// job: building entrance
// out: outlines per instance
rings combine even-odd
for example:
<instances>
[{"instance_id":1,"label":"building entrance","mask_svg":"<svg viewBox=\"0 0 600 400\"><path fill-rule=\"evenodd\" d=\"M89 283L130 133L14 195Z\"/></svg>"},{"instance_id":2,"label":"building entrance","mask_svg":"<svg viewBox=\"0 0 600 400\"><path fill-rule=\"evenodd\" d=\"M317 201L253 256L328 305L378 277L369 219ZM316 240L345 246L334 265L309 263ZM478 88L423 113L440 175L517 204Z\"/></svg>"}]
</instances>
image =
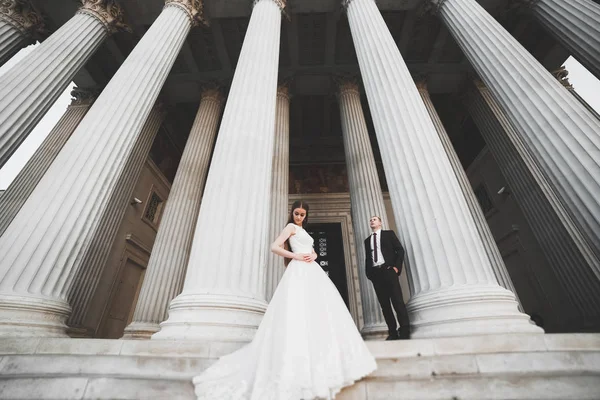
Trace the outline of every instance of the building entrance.
<instances>
[{"instance_id":1,"label":"building entrance","mask_svg":"<svg viewBox=\"0 0 600 400\"><path fill-rule=\"evenodd\" d=\"M337 288L347 306L349 306L348 291L344 253L342 231L340 223L323 223L321 224L309 224L307 231L314 239L314 246L318 257L316 261L324 270Z\"/></svg>"}]
</instances>

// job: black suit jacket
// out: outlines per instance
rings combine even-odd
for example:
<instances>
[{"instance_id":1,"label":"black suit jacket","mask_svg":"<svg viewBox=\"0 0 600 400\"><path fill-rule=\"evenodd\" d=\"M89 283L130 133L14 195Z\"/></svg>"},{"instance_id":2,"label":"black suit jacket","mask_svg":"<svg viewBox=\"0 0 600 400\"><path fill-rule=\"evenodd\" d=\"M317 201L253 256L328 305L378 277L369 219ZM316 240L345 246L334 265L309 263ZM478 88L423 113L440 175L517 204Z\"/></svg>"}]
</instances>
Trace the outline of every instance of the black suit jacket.
<instances>
[{"instance_id":1,"label":"black suit jacket","mask_svg":"<svg viewBox=\"0 0 600 400\"><path fill-rule=\"evenodd\" d=\"M387 266L396 267L398 270L398 276L401 272L403 264L405 251L393 230L381 230L381 237L376 239L380 240L381 251ZM371 235L364 240L365 254L366 257L365 262L365 270L367 276L370 280L374 269L373 266L371 243Z\"/></svg>"}]
</instances>

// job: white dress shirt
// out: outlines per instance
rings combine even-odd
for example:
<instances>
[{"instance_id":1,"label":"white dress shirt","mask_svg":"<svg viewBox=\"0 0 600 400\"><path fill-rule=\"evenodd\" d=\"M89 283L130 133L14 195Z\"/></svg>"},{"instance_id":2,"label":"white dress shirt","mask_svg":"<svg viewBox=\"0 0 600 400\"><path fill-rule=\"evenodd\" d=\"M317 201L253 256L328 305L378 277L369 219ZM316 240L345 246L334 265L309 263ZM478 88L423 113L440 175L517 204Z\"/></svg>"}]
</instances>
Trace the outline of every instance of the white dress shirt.
<instances>
[{"instance_id":1,"label":"white dress shirt","mask_svg":"<svg viewBox=\"0 0 600 400\"><path fill-rule=\"evenodd\" d=\"M380 229L372 233L376 234L377 234L377 245L375 249L374 246L374 239L373 234L370 237L370 246L372 250L372 252L371 256L373 260L373 264L374 266L378 266L384 264L385 262L383 255L381 251L381 229ZM375 250L377 253L377 263L374 262Z\"/></svg>"}]
</instances>

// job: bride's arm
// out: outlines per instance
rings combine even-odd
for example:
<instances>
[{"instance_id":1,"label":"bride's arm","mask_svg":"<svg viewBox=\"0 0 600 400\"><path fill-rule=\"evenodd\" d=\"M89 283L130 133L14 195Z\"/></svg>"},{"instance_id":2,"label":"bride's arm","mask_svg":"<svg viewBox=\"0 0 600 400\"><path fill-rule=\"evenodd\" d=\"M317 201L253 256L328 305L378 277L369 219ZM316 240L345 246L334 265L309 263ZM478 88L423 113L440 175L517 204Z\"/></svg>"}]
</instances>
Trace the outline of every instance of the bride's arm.
<instances>
[{"instance_id":1,"label":"bride's arm","mask_svg":"<svg viewBox=\"0 0 600 400\"><path fill-rule=\"evenodd\" d=\"M311 256L311 261L315 261L318 257L317 253L315 252L314 248L313 248Z\"/></svg>"},{"instance_id":2,"label":"bride's arm","mask_svg":"<svg viewBox=\"0 0 600 400\"><path fill-rule=\"evenodd\" d=\"M274 241L271 246L271 251L276 254L283 257L293 259L300 259L296 256L300 256L300 255L286 250L283 248L284 244L289 238L293 233L295 235L294 228L291 224L286 226L279 236Z\"/></svg>"}]
</instances>

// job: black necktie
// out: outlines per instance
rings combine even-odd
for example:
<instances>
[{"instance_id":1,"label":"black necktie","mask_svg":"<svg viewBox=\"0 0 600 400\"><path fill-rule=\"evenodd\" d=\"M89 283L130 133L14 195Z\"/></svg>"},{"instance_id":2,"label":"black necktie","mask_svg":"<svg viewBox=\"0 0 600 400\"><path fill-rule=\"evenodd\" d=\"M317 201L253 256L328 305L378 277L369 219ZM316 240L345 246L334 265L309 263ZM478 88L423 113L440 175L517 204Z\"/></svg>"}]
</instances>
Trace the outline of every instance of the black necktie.
<instances>
[{"instance_id":1,"label":"black necktie","mask_svg":"<svg viewBox=\"0 0 600 400\"><path fill-rule=\"evenodd\" d=\"M373 238L374 256L374 263L377 263L377 244L376 233L373 234Z\"/></svg>"}]
</instances>

